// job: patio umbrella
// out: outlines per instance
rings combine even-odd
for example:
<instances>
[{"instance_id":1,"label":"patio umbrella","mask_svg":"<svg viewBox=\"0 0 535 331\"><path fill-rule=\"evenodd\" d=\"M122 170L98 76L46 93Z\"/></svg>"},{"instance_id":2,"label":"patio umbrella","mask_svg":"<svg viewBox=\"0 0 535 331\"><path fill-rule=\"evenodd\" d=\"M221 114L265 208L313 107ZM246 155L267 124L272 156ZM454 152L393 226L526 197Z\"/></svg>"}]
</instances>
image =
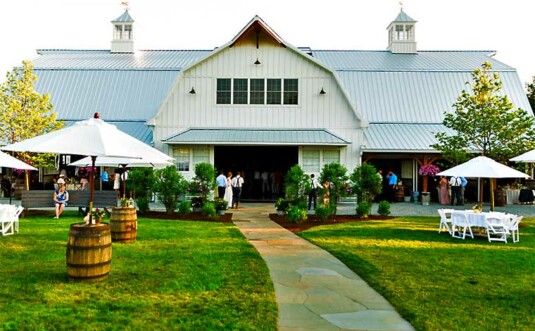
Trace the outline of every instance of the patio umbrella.
<instances>
[{"instance_id":1,"label":"patio umbrella","mask_svg":"<svg viewBox=\"0 0 535 331\"><path fill-rule=\"evenodd\" d=\"M535 150L531 150L518 156L511 158L510 161L518 162L535 163Z\"/></svg>"},{"instance_id":2,"label":"patio umbrella","mask_svg":"<svg viewBox=\"0 0 535 331\"><path fill-rule=\"evenodd\" d=\"M99 114L96 112L94 118L74 123L73 125L62 129L16 143L1 148L2 150L62 154L70 154L90 156L94 167L94 163L98 157L105 156L136 158L147 157L157 157L164 158L168 156L127 134L119 130L113 125L106 123L99 118ZM90 177L90 211L93 207L94 190L93 177Z\"/></svg>"},{"instance_id":3,"label":"patio umbrella","mask_svg":"<svg viewBox=\"0 0 535 331\"><path fill-rule=\"evenodd\" d=\"M37 170L36 168L21 161L14 157L10 155L0 151L0 167L28 170ZM10 203L11 205L11 185L9 185L9 189Z\"/></svg>"},{"instance_id":4,"label":"patio umbrella","mask_svg":"<svg viewBox=\"0 0 535 331\"><path fill-rule=\"evenodd\" d=\"M94 166L114 167L122 167L124 172L126 168L139 167L164 168L165 167L174 164L171 162L172 158L166 155L164 158L160 157L154 157L150 158L146 157L143 157L139 159L130 158L110 157L102 156L104 157L98 157L95 162ZM91 157L87 157L80 160L70 163L69 166L73 166L84 167L92 166L92 162ZM122 176L123 186L123 197L127 196L126 195L126 191L125 178L126 177Z\"/></svg>"},{"instance_id":5,"label":"patio umbrella","mask_svg":"<svg viewBox=\"0 0 535 331\"><path fill-rule=\"evenodd\" d=\"M484 156L478 156L464 163L439 173L436 175L447 176L478 178L529 178L529 175L504 165ZM494 210L494 204L493 183L491 180L490 190L491 188L491 210Z\"/></svg>"}]
</instances>

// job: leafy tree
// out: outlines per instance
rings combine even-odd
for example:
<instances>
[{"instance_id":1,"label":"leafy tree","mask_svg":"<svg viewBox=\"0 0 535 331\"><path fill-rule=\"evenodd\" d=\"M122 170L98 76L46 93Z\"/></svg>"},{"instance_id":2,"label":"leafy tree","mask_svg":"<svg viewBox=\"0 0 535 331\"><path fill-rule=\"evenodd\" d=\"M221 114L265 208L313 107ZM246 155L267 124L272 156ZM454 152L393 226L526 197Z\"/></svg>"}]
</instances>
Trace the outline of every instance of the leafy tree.
<instances>
[{"instance_id":1,"label":"leafy tree","mask_svg":"<svg viewBox=\"0 0 535 331\"><path fill-rule=\"evenodd\" d=\"M332 210L335 217L338 201L339 199L347 194L347 182L349 178L347 175L347 170L344 166L337 162L334 162L329 164L325 164L322 169L320 176L320 183L329 183L329 185L323 185L326 191L325 195L329 196L329 204L333 209Z\"/></svg>"},{"instance_id":2,"label":"leafy tree","mask_svg":"<svg viewBox=\"0 0 535 331\"><path fill-rule=\"evenodd\" d=\"M452 135L442 132L435 135L439 143L431 146L441 151L444 158L456 165L469 158L469 154L479 150L484 155L503 163L507 162L509 158L522 153L535 147L535 131L534 126L535 118L520 108L515 109L509 98L501 93L502 83L498 73L491 73L492 65L486 61L481 67L473 70L472 77L471 91L463 90L454 105L455 111L446 113L442 124L456 132Z\"/></svg>"},{"instance_id":3,"label":"leafy tree","mask_svg":"<svg viewBox=\"0 0 535 331\"><path fill-rule=\"evenodd\" d=\"M367 163L363 163L362 165L356 167L350 177L351 188L356 195L359 202L367 202L371 209L371 207L374 199L376 195L380 194L382 190L382 178L377 175L377 171L375 167ZM370 211L367 212L371 213Z\"/></svg>"},{"instance_id":4,"label":"leafy tree","mask_svg":"<svg viewBox=\"0 0 535 331\"><path fill-rule=\"evenodd\" d=\"M127 182L135 192L135 197L138 206L141 212L145 212L149 210L149 203L152 197L153 189L156 179L153 168L146 167L148 168L134 168L129 171L128 181Z\"/></svg>"},{"instance_id":5,"label":"leafy tree","mask_svg":"<svg viewBox=\"0 0 535 331\"><path fill-rule=\"evenodd\" d=\"M56 130L63 126L63 122L56 121L57 113L53 112L53 106L50 102L50 94L41 95L34 90L34 84L38 78L33 72L33 63L24 60L22 69L16 68L11 73L7 73L5 82L0 85L0 139L7 144L18 142ZM52 155L35 153L17 152L14 156L23 161L36 167L48 167L54 165L54 159ZM28 190L28 174L26 171L26 187Z\"/></svg>"},{"instance_id":6,"label":"leafy tree","mask_svg":"<svg viewBox=\"0 0 535 331\"><path fill-rule=\"evenodd\" d=\"M154 171L156 179L154 184L154 188L165 207L167 213L172 213L177 208L178 200L178 196L185 193L187 188L188 183L177 170L176 166L172 165L162 169L158 169Z\"/></svg>"},{"instance_id":7,"label":"leafy tree","mask_svg":"<svg viewBox=\"0 0 535 331\"><path fill-rule=\"evenodd\" d=\"M195 165L195 176L193 179L198 185L200 192L203 204L207 201L210 194L214 191L217 186L216 179L216 171L213 166L209 163L202 162L204 163L199 163Z\"/></svg>"},{"instance_id":8,"label":"leafy tree","mask_svg":"<svg viewBox=\"0 0 535 331\"><path fill-rule=\"evenodd\" d=\"M531 83L526 83L527 94L528 100L531 106L532 110L535 110L535 76L531 78L533 79Z\"/></svg>"},{"instance_id":9,"label":"leafy tree","mask_svg":"<svg viewBox=\"0 0 535 331\"><path fill-rule=\"evenodd\" d=\"M310 177L304 173L302 169L299 165L295 165L290 168L285 176L285 188L286 196L289 201L294 204L306 205L307 195L311 188Z\"/></svg>"}]
</instances>

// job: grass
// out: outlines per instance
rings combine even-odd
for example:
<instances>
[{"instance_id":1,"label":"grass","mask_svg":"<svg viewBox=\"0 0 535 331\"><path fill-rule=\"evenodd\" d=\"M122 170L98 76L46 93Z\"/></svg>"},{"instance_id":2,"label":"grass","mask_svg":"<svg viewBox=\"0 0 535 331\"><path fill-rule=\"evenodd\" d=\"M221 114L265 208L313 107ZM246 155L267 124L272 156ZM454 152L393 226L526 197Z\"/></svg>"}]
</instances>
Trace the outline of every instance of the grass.
<instances>
[{"instance_id":1,"label":"grass","mask_svg":"<svg viewBox=\"0 0 535 331\"><path fill-rule=\"evenodd\" d=\"M31 216L20 219L20 234L0 238L0 329L7 330L174 330L277 330L277 309L273 287L266 264L233 224L226 223L197 222L138 219L137 242L129 244L114 244L111 271L108 280L95 283L70 282L67 277L65 256L69 225L82 221L73 213L68 213L57 222L48 216Z\"/></svg>"},{"instance_id":2,"label":"grass","mask_svg":"<svg viewBox=\"0 0 535 331\"><path fill-rule=\"evenodd\" d=\"M316 227L300 233L302 237L329 251L353 270L394 305L399 312L418 330L533 330L535 323L535 219L528 219L523 221L526 226L520 229L520 243L490 243L484 238L461 240L452 238L447 233L437 234L439 217L403 217L391 220L362 222Z\"/></svg>"}]
</instances>

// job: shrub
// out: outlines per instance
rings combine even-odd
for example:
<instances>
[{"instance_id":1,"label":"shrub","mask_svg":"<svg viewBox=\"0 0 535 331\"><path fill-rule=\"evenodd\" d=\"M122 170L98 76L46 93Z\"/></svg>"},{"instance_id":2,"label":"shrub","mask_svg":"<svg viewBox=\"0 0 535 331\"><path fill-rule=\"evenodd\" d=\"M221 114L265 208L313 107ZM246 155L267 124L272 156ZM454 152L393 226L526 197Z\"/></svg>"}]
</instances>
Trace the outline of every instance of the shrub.
<instances>
[{"instance_id":1,"label":"shrub","mask_svg":"<svg viewBox=\"0 0 535 331\"><path fill-rule=\"evenodd\" d=\"M195 165L195 176L193 179L198 185L199 192L204 202L208 200L213 191L217 187L216 180L216 171L213 166L209 163L199 163Z\"/></svg>"},{"instance_id":2,"label":"shrub","mask_svg":"<svg viewBox=\"0 0 535 331\"><path fill-rule=\"evenodd\" d=\"M177 172L177 168L173 165L165 168L156 170L155 172L156 180L154 184L155 189L158 193L160 199L164 205L167 213L172 213L176 209L178 200L178 195L185 193L187 187L187 183L184 179L182 175Z\"/></svg>"},{"instance_id":3,"label":"shrub","mask_svg":"<svg viewBox=\"0 0 535 331\"><path fill-rule=\"evenodd\" d=\"M284 178L285 184L285 193L288 200L293 201L301 200L306 204L307 199L309 190L311 186L310 181L310 177L303 172L302 168L298 165L294 165L294 166L290 168Z\"/></svg>"},{"instance_id":4,"label":"shrub","mask_svg":"<svg viewBox=\"0 0 535 331\"><path fill-rule=\"evenodd\" d=\"M149 211L149 203L151 200L154 189L154 185L156 181L156 177L152 168L134 168L129 171L127 183L127 188L133 190L136 194L135 199L140 212L145 212Z\"/></svg>"},{"instance_id":5,"label":"shrub","mask_svg":"<svg viewBox=\"0 0 535 331\"><path fill-rule=\"evenodd\" d=\"M286 211L288 208L290 203L287 199L281 198L280 198L276 201L275 205L275 209L278 211Z\"/></svg>"},{"instance_id":6,"label":"shrub","mask_svg":"<svg viewBox=\"0 0 535 331\"><path fill-rule=\"evenodd\" d=\"M178 207L178 212L183 215L186 215L191 213L191 208L192 208L191 204L187 199L186 201L185 199L181 201Z\"/></svg>"},{"instance_id":7,"label":"shrub","mask_svg":"<svg viewBox=\"0 0 535 331\"><path fill-rule=\"evenodd\" d=\"M359 202L357 207L356 210L356 216L361 219L368 218L368 217L370 213L371 206L368 202L364 201L360 201L362 202Z\"/></svg>"},{"instance_id":8,"label":"shrub","mask_svg":"<svg viewBox=\"0 0 535 331\"><path fill-rule=\"evenodd\" d=\"M347 194L347 181L349 178L347 175L347 170L344 166L337 162L331 162L333 163L325 164L322 168L319 181L324 184L324 192L325 200L328 200L329 205L333 208L334 215L336 215L336 210L339 199ZM325 185L326 182L329 185Z\"/></svg>"},{"instance_id":9,"label":"shrub","mask_svg":"<svg viewBox=\"0 0 535 331\"><path fill-rule=\"evenodd\" d=\"M302 209L297 206L293 205L288 208L287 213L287 220L292 223L299 223L307 219L307 214L306 209Z\"/></svg>"},{"instance_id":10,"label":"shrub","mask_svg":"<svg viewBox=\"0 0 535 331\"><path fill-rule=\"evenodd\" d=\"M150 201L148 197L144 196L140 196L136 198L137 206L139 210L140 213L144 213L149 211L149 203Z\"/></svg>"},{"instance_id":11,"label":"shrub","mask_svg":"<svg viewBox=\"0 0 535 331\"><path fill-rule=\"evenodd\" d=\"M378 214L384 216L389 216L391 213L391 209L390 211L391 206L389 202L385 200L381 201L380 200L378 207Z\"/></svg>"},{"instance_id":12,"label":"shrub","mask_svg":"<svg viewBox=\"0 0 535 331\"><path fill-rule=\"evenodd\" d=\"M216 208L214 202L210 201L206 201L208 202L205 202L202 208L202 213L206 216L210 218L217 218L217 213Z\"/></svg>"},{"instance_id":13,"label":"shrub","mask_svg":"<svg viewBox=\"0 0 535 331\"><path fill-rule=\"evenodd\" d=\"M216 198L214 201L215 209L218 210L227 210L228 208L228 201L223 199L224 198Z\"/></svg>"},{"instance_id":14,"label":"shrub","mask_svg":"<svg viewBox=\"0 0 535 331\"><path fill-rule=\"evenodd\" d=\"M333 214L333 210L332 206L328 205L319 205L315 210L315 214L317 219L322 222L326 221L330 216L331 218Z\"/></svg>"}]
</instances>

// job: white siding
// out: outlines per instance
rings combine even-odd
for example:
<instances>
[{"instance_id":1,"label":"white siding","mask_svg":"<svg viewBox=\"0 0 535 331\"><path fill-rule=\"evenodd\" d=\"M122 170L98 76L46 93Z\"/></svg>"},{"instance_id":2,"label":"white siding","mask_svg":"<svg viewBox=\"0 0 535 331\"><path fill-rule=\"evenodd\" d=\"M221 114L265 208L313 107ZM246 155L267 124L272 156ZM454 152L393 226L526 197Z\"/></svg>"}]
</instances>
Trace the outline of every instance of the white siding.
<instances>
[{"instance_id":1,"label":"white siding","mask_svg":"<svg viewBox=\"0 0 535 331\"><path fill-rule=\"evenodd\" d=\"M324 128L354 144L342 149L341 160L353 167L358 161L360 144L362 137L360 122L331 73L312 61L290 49L281 46L273 42L263 41L258 50L250 40L245 40L229 48L225 49L183 72L155 118L155 127L154 140L157 148L164 149L161 140L189 128L207 127L218 128L233 128L237 127L258 128ZM216 82L217 78L297 78L299 83L299 105L216 105ZM193 86L197 94L188 93ZM261 65L253 64L258 57ZM325 95L318 94L323 87Z\"/></svg>"}]
</instances>

